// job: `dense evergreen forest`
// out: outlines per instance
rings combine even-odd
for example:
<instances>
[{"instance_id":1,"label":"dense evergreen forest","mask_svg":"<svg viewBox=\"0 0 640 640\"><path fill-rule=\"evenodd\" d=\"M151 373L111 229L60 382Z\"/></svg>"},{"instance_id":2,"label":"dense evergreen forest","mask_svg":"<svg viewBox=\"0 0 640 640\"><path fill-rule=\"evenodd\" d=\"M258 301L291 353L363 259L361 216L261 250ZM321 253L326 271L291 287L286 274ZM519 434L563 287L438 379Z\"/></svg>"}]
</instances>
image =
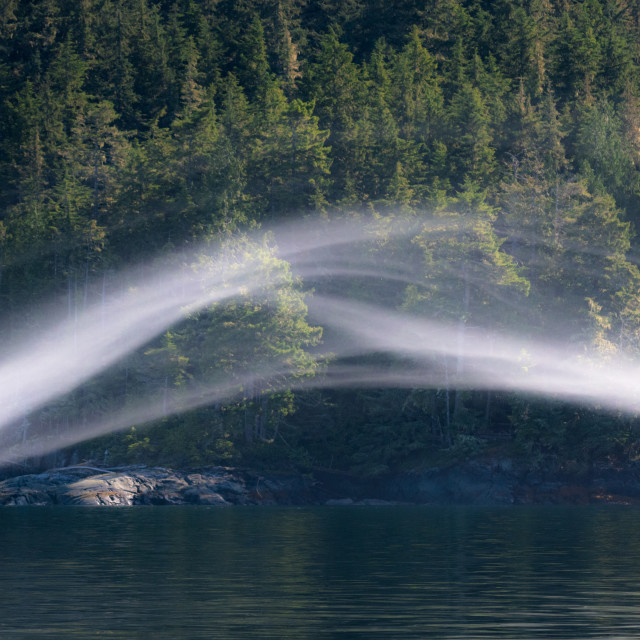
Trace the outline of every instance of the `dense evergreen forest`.
<instances>
[{"instance_id":1,"label":"dense evergreen forest","mask_svg":"<svg viewBox=\"0 0 640 640\"><path fill-rule=\"evenodd\" d=\"M71 317L128 285L119 275L132 264L151 273L155 262L208 242L221 242L294 220L353 220L366 215L379 222L378 264L410 254L421 280L388 284L368 297L383 297L391 308L463 325L469 341L476 325L558 339L602 356L637 357L640 343L640 274L636 262L640 216L640 4L627 0L0 0L0 329L3 345L14 345L46 325L52 300ZM275 294L247 296L197 312L88 382L16 420L0 434L4 451L81 428L148 395L161 403L168 394L202 380L240 379L259 360L285 361L295 369L289 380L239 382L237 396L119 431L54 452L49 464L89 458L103 463L232 464L335 469L364 474L458 459L500 447L536 466L562 466L580 471L603 459L631 460L640 455L639 423L632 412L506 390L436 385L297 388L293 381L330 375L331 360L313 358L330 334L306 315L313 296L268 245L246 240L244 247L266 279L280 273ZM382 236L400 218L458 229L458 234L433 234L421 223L405 246ZM400 366L387 354L372 354L367 360L387 369ZM315 288L320 293L362 286L329 281ZM516 311L505 315L489 299L506 299ZM454 279L447 273L453 264L464 265Z\"/></svg>"}]
</instances>

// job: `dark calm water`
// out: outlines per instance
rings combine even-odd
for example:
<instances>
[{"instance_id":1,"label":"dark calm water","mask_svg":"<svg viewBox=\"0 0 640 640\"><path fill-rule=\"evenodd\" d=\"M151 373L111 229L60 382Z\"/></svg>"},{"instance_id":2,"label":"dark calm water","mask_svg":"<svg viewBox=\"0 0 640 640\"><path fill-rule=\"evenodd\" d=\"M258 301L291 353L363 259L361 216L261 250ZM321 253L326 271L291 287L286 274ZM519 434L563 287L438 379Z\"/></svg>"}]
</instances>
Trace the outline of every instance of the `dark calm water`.
<instances>
[{"instance_id":1,"label":"dark calm water","mask_svg":"<svg viewBox=\"0 0 640 640\"><path fill-rule=\"evenodd\" d=\"M389 507L311 508L151 508L124 509L20 508L0 510L0 636L10 638L208 639L213 638L518 638L640 638L640 510L624 508L509 508L502 509Z\"/></svg>"}]
</instances>

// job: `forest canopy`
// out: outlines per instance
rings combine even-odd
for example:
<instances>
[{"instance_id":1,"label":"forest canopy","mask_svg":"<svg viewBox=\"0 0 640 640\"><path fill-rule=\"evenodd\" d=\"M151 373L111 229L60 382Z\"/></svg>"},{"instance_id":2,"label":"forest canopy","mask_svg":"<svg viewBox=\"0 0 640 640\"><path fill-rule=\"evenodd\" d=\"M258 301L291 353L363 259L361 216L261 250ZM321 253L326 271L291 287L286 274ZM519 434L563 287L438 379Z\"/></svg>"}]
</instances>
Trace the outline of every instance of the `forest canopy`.
<instances>
[{"instance_id":1,"label":"forest canopy","mask_svg":"<svg viewBox=\"0 0 640 640\"><path fill-rule=\"evenodd\" d=\"M5 456L37 454L36 442L51 438L47 463L89 458L103 462L160 462L190 466L224 463L336 468L364 474L477 454L499 443L534 466L572 464L583 469L603 458L634 459L640 454L637 413L586 397L583 401L483 384L463 383L465 345L514 333L523 336L522 370L528 366L525 341L553 339L590 358L634 360L640 344L640 272L637 265L640 207L640 5L629 0L348 0L0 0L0 337L11 346L46 327L53 307L70 321L131 288L130 269L147 282L160 262L174 260L196 272L212 268L203 246L215 246L242 256L263 279L259 288L201 306L74 389L19 415L0 431ZM412 368L396 353L360 353L344 358L334 351L334 330L308 315L315 299L339 295L452 326L460 353L432 359L432 380L349 388L323 383L340 364L374 367L390 375ZM268 231L302 220L316 224L367 221L367 242L328 254L355 277L305 284ZM63 447L65 433L78 432L134 405L143 396L154 400L165 412L92 440ZM169 396L215 382L233 386L234 393L174 414L165 411ZM370 286L363 264L393 271L401 261L410 274Z\"/></svg>"}]
</instances>

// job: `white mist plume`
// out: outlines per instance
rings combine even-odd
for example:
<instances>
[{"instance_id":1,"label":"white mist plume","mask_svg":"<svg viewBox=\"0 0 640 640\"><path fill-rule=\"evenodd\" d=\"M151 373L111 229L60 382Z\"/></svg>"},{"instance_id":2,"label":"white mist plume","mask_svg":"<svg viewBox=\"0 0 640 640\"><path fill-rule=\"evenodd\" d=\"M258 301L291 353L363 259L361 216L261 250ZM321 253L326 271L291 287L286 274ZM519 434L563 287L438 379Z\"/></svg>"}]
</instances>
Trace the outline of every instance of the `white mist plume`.
<instances>
[{"instance_id":1,"label":"white mist plume","mask_svg":"<svg viewBox=\"0 0 640 640\"><path fill-rule=\"evenodd\" d=\"M79 314L78 318L56 321L25 341L0 363L0 429L51 400L73 389L157 336L190 313L262 287L265 277L251 257L246 246L240 241L212 247L203 247L185 257L176 265L174 256L157 266L155 276L149 280L136 283L133 275L125 276L125 280L135 282L126 293L112 297L108 304L95 306ZM292 262L299 261L305 275L335 275L340 269L332 267L333 258L317 252L347 245L351 247L371 239L370 224L354 221L340 223L293 223L276 229L279 256ZM411 232L407 225L399 225L387 235L403 236ZM200 268L192 267L200 262Z\"/></svg>"},{"instance_id":2,"label":"white mist plume","mask_svg":"<svg viewBox=\"0 0 640 640\"><path fill-rule=\"evenodd\" d=\"M295 381L283 371L256 362L254 368L273 381L270 389L298 387L374 386L479 388L529 392L591 402L601 406L631 412L639 410L637 383L640 378L640 366L624 357L600 359L555 343L535 341L525 336L491 332L487 327L471 329L458 322L439 321L353 300L315 294L310 303L311 319L330 329L335 342L325 346L338 360L323 377ZM70 391L156 337L190 313L264 287L267 277L250 255L250 244L234 243L198 251L176 263L171 257L151 281L134 283L130 290L80 314L77 319L55 322L25 342L0 364L0 430L55 398ZM424 284L423 272L397 259L381 263L377 254L368 248L428 230L429 220L412 220L380 229L373 220L289 224L272 230L270 242L277 244L277 255L291 264L293 273L312 283L342 278L354 278L399 284ZM167 405L150 398L75 431L13 448L11 458L44 453L89 438L237 396L241 378L209 387L186 390ZM343 365L338 359L383 352L406 359L406 367L375 368L370 365ZM453 281L458 271L453 264L446 270ZM505 304L514 304L507 295L494 294ZM276 286L279 275L269 274ZM438 233L442 233L443 223L438 221Z\"/></svg>"},{"instance_id":3,"label":"white mist plume","mask_svg":"<svg viewBox=\"0 0 640 640\"><path fill-rule=\"evenodd\" d=\"M351 356L383 352L406 358L415 364L404 371L379 371L377 377L370 372L370 377L380 386L444 386L445 381L453 387L517 391L556 396L573 400L586 400L605 407L635 413L640 409L640 365L621 357L599 358L564 344L541 341L502 332L497 336L479 328L475 333L454 324L425 319L371 305L325 297L315 297L311 307L312 317L326 326L333 326L343 334L349 335L348 346L340 355ZM445 372L442 364L445 358L464 361L462 368ZM460 330L468 332L461 350Z\"/></svg>"}]
</instances>

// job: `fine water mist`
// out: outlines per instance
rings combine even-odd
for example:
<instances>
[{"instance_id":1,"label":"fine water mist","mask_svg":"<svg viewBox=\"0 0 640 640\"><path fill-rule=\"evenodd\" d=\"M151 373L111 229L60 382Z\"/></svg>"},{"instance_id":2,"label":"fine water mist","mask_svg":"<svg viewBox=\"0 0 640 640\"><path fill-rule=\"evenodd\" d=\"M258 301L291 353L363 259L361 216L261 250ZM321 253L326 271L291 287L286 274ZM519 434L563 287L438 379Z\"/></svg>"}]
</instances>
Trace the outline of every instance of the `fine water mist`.
<instances>
[{"instance_id":1,"label":"fine water mist","mask_svg":"<svg viewBox=\"0 0 640 640\"><path fill-rule=\"evenodd\" d=\"M277 286L279 277L287 277L286 273L272 272L270 266L260 265L255 256L257 250L272 252L263 236L256 244L242 238L227 242L222 246L202 247L186 255L172 256L156 264L152 277L136 278L136 268L123 275L122 280L129 283L124 293L119 293L69 319L62 313L46 327L22 339L19 346L7 349L7 355L0 365L0 429L58 396L71 390L149 341L186 316L207 306L242 295L247 295L270 284ZM337 275L345 269L314 260L312 252L327 248L334 249L344 244L353 245L366 240L366 226L349 223L340 226L325 224L321 226L293 224L283 229L278 239L278 255L284 259L299 260L306 275Z\"/></svg>"},{"instance_id":2,"label":"fine water mist","mask_svg":"<svg viewBox=\"0 0 640 640\"><path fill-rule=\"evenodd\" d=\"M206 405L246 397L249 381L260 377L265 394L291 388L356 387L459 388L516 391L563 398L630 413L638 412L640 366L631 354L612 349L589 348L585 341L567 342L565 327L575 318L560 314L546 324L544 337L536 332L535 321L526 327L522 318L536 318L525 291L512 282L489 281L487 262L478 257L429 263L414 238L431 234L445 242L467 231L458 224L449 227L441 221L420 217L387 221L364 218L337 222L293 223L205 246L157 261L151 277L138 278L136 267L118 277L127 287L102 296L99 302L65 319L64 312L8 349L0 367L0 433L5 439L3 458L13 460L45 453L94 437ZM314 375L304 375L286 360L255 359L246 370L211 380L192 380L178 389L168 385L163 394L150 393L75 427L31 437L9 435L33 412L94 378L185 319L235 300L275 300L284 285L305 293L309 323L324 328L324 341L309 354L320 366ZM387 354L386 366L371 365L371 354ZM470 309L470 298L478 306L474 314Z\"/></svg>"}]
</instances>

